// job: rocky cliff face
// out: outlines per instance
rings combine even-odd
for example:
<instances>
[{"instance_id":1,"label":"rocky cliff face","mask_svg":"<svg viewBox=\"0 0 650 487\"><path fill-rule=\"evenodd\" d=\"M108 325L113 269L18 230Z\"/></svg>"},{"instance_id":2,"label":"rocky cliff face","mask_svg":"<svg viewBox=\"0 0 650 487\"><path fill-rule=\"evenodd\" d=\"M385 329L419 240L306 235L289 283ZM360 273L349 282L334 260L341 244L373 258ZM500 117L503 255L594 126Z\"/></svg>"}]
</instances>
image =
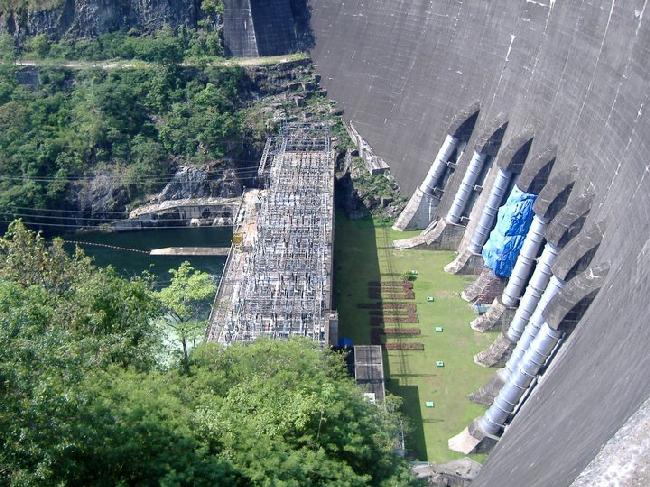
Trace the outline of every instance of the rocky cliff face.
<instances>
[{"instance_id":1,"label":"rocky cliff face","mask_svg":"<svg viewBox=\"0 0 650 487\"><path fill-rule=\"evenodd\" d=\"M192 166L180 166L171 181L158 193L149 197L148 204L176 200L218 197L225 198L238 197L242 191L242 181L238 176L236 168L224 168L217 164L212 164L200 168ZM133 206L132 196L129 191L129 187L123 183L121 179L109 174L97 174L93 178L74 185L70 188L65 208L70 210L71 214L78 216L77 224L81 224L87 218L117 219L126 214L128 208Z\"/></svg>"},{"instance_id":2,"label":"rocky cliff face","mask_svg":"<svg viewBox=\"0 0 650 487\"><path fill-rule=\"evenodd\" d=\"M60 0L61 1L47 3L40 9L26 9L13 12L0 13L0 30L21 37L39 34L45 34L54 39L65 37L92 37L112 31L136 28L146 32L158 29L164 25L175 27L183 25L194 27L201 16L200 0Z\"/></svg>"},{"instance_id":3,"label":"rocky cliff face","mask_svg":"<svg viewBox=\"0 0 650 487\"><path fill-rule=\"evenodd\" d=\"M202 168L198 168L191 166L184 166L179 169L171 182L166 185L161 192L150 201L155 202L193 198L222 197L235 197L241 195L242 189L242 185L235 169L220 170L215 168L206 167ZM212 174L216 171L218 175Z\"/></svg>"}]
</instances>

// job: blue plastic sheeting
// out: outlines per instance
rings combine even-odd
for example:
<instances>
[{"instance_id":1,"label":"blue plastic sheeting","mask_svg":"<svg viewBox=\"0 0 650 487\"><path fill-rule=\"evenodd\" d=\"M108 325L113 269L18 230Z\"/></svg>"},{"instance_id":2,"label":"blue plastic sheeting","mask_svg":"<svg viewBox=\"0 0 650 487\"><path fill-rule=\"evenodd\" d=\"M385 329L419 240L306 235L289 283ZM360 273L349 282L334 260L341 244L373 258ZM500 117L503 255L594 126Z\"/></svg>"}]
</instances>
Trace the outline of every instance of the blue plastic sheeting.
<instances>
[{"instance_id":1,"label":"blue plastic sheeting","mask_svg":"<svg viewBox=\"0 0 650 487\"><path fill-rule=\"evenodd\" d=\"M493 270L498 277L509 277L515 265L518 256L534 216L533 205L538 195L522 192L515 184L505 204L499 209L495 228L491 232L488 242L484 245L482 253L485 266Z\"/></svg>"},{"instance_id":2,"label":"blue plastic sheeting","mask_svg":"<svg viewBox=\"0 0 650 487\"><path fill-rule=\"evenodd\" d=\"M345 337L341 337L340 339L339 337L338 344L337 342L338 347L345 348L352 347L353 345L353 340L349 338Z\"/></svg>"}]
</instances>

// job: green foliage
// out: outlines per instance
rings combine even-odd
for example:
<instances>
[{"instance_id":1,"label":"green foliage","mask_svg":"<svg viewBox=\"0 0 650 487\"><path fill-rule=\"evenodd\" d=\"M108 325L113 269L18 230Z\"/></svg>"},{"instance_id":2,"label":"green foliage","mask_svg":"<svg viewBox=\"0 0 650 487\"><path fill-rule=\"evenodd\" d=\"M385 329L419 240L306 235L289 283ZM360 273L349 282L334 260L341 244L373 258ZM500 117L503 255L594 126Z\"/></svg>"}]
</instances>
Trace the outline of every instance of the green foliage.
<instances>
[{"instance_id":1,"label":"green foliage","mask_svg":"<svg viewBox=\"0 0 650 487\"><path fill-rule=\"evenodd\" d=\"M206 17L199 22L199 28L195 29L182 26L175 31L167 26L147 35L140 35L135 28L127 33L121 31L106 33L93 38L64 38L58 41L50 40L46 34L39 34L25 39L17 50L12 36L8 34L0 34L0 61L12 61L17 54L30 59L55 59L101 61L112 59L138 60L165 65L177 65L188 59L213 58L223 56L223 48L218 19L223 13L223 4L221 0L205 0L201 6ZM0 0L0 12L18 12L25 9L34 10L47 10L60 6L63 0Z\"/></svg>"},{"instance_id":2,"label":"green foliage","mask_svg":"<svg viewBox=\"0 0 650 487\"><path fill-rule=\"evenodd\" d=\"M209 15L214 16L223 14L224 9L224 5L222 0L202 0L201 7L202 11Z\"/></svg>"},{"instance_id":3,"label":"green foliage","mask_svg":"<svg viewBox=\"0 0 650 487\"><path fill-rule=\"evenodd\" d=\"M198 56L209 54L219 56L223 54L223 50L221 40L221 31L218 27L224 12L224 5L222 0L203 0L201 4L201 9L205 17L198 22L199 26L203 28L198 31L197 37L205 36L204 40L197 42L197 46L202 48L197 50L195 49L192 54Z\"/></svg>"},{"instance_id":4,"label":"green foliage","mask_svg":"<svg viewBox=\"0 0 650 487\"><path fill-rule=\"evenodd\" d=\"M198 398L192 389L192 384L172 372L166 373L155 371L145 374L119 369L109 369L90 373L78 386L69 388L66 404L77 411L74 416L61 415L63 437L53 438L46 467L35 473L45 472L46 483L63 482L67 485L195 485L199 486L238 485L240 477L225 458L220 457L218 449L206 444L199 436L196 428L193 409Z\"/></svg>"},{"instance_id":5,"label":"green foliage","mask_svg":"<svg viewBox=\"0 0 650 487\"><path fill-rule=\"evenodd\" d=\"M351 174L355 192L357 196L366 208L370 210L374 218L382 220L384 224L389 226L395 214L386 214L386 209L382 206L381 201L383 199L390 201L393 212L396 208L399 211L406 204L406 200L400 193L398 185L390 175L382 174L370 174L365 165L362 158L355 156L352 160Z\"/></svg>"},{"instance_id":6,"label":"green foliage","mask_svg":"<svg viewBox=\"0 0 650 487\"><path fill-rule=\"evenodd\" d=\"M185 48L182 44L180 39L175 35L171 29L167 28L158 31L150 38L146 42L142 42L143 37L134 37L129 40L135 44L133 48L135 58L162 64L177 64L183 61Z\"/></svg>"},{"instance_id":7,"label":"green foliage","mask_svg":"<svg viewBox=\"0 0 650 487\"><path fill-rule=\"evenodd\" d=\"M44 58L49 54L50 50L50 42L45 34L38 34L33 37L29 38L27 42L27 48L28 52L33 53L36 57L40 58Z\"/></svg>"},{"instance_id":8,"label":"green foliage","mask_svg":"<svg viewBox=\"0 0 650 487\"><path fill-rule=\"evenodd\" d=\"M39 70L38 86L32 90L16 83L16 68L0 65L0 206L60 207L73 178L99 172L116 175L132 197L159 189L161 180L171 172L172 161L181 158L189 162L216 159L226 154L231 140L240 139L241 127L238 112L242 104L239 93L244 74L240 68L209 68L202 70L159 65L151 69L106 71L98 70L81 71L74 74L67 70L43 68Z\"/></svg>"},{"instance_id":9,"label":"green foliage","mask_svg":"<svg viewBox=\"0 0 650 487\"><path fill-rule=\"evenodd\" d=\"M65 38L59 41L52 41L43 33L30 38L22 45L21 56L31 59L55 59L101 61L113 59L138 60L165 65L178 65L187 58L208 57L218 57L223 55L222 43L219 30L215 30L211 25L204 25L203 28L197 29L182 27L175 31L167 26L148 35L139 35L135 32L114 32L103 34L95 38ZM0 44L0 53L5 52Z\"/></svg>"},{"instance_id":10,"label":"green foliage","mask_svg":"<svg viewBox=\"0 0 650 487\"><path fill-rule=\"evenodd\" d=\"M172 105L168 116L160 129L161 140L166 149L172 152L187 156L200 155L207 157L223 157L226 147L223 142L236 138L240 131L240 124L238 118L232 115L232 105L231 98L226 95L223 90L211 83L207 83L201 90L193 91L190 95L187 103L176 103Z\"/></svg>"},{"instance_id":11,"label":"green foliage","mask_svg":"<svg viewBox=\"0 0 650 487\"><path fill-rule=\"evenodd\" d=\"M345 127L342 119L338 117L335 122L331 129L331 134L333 138L337 139L337 150L340 152L344 152L347 150L354 150L356 147L354 143L350 137Z\"/></svg>"},{"instance_id":12,"label":"green foliage","mask_svg":"<svg viewBox=\"0 0 650 487\"><path fill-rule=\"evenodd\" d=\"M200 30L195 33L188 42L188 47L186 51L186 58L191 59L212 58L216 58L220 57L224 54L220 31L215 32L213 31Z\"/></svg>"},{"instance_id":13,"label":"green foliage","mask_svg":"<svg viewBox=\"0 0 650 487\"><path fill-rule=\"evenodd\" d=\"M172 276L170 285L158 292L158 297L172 313L173 312L179 319L186 321L187 320L196 319L201 306L207 300L215 294L216 287L210 276L206 273L195 270L188 261L182 263L178 269L172 269L169 271Z\"/></svg>"},{"instance_id":14,"label":"green foliage","mask_svg":"<svg viewBox=\"0 0 650 487\"><path fill-rule=\"evenodd\" d=\"M220 353L211 346L200 347L194 355L197 382L207 381L219 394L197 409L197 422L207 442L219 445L238 470L255 485L408 485L405 465L392 454L396 429L395 415L388 410L369 405L346 374L339 356L328 352L322 352L311 342L300 340L281 342L259 340L251 345L236 345Z\"/></svg>"},{"instance_id":15,"label":"green foliage","mask_svg":"<svg viewBox=\"0 0 650 487\"><path fill-rule=\"evenodd\" d=\"M207 306L216 291L216 286L208 274L194 269L189 262L183 262L179 268L170 270L172 277L170 285L156 294L169 313L162 319L163 324L170 328L175 339L179 341L182 347L182 360L184 371L188 374L190 369L189 354L189 348L196 345L197 340L204 332L206 323L203 317Z\"/></svg>"},{"instance_id":16,"label":"green foliage","mask_svg":"<svg viewBox=\"0 0 650 487\"><path fill-rule=\"evenodd\" d=\"M49 320L31 324L40 334L54 328L76 342L77 347L74 352L80 354L78 358L96 364L117 364L145 369L151 366L160 343L159 332L151 320L159 314L160 306L149 290L148 284L140 280L124 281L111 269L95 269L87 257L78 251L72 258L68 256L60 239L49 243L41 236L27 229L19 222L13 222L0 242L0 281L16 292L26 293L26 301L31 295L40 296L45 292L49 299L36 301L42 309L52 311ZM18 313L13 305L10 313ZM65 355L73 350L62 351Z\"/></svg>"},{"instance_id":17,"label":"green foliage","mask_svg":"<svg viewBox=\"0 0 650 487\"><path fill-rule=\"evenodd\" d=\"M13 38L10 34L4 33L0 33L0 62L13 62L16 57L16 50Z\"/></svg>"},{"instance_id":18,"label":"green foliage","mask_svg":"<svg viewBox=\"0 0 650 487\"><path fill-rule=\"evenodd\" d=\"M0 399L0 485L373 485L412 485L407 464L392 453L398 423L391 400L386 408L370 405L346 374L341 357L305 340L282 342L262 340L223 349L213 344L201 345L191 353L192 373L180 373L179 367L164 368L155 362L161 345L154 322L163 310L143 280L124 281L111 270L96 269L80 252L68 258L60 241L48 242L16 222L0 242ZM198 301L207 294L208 282L184 265L174 275L174 292L160 293L168 298L168 305L185 313L187 301ZM189 298L166 295L187 293Z\"/></svg>"}]
</instances>

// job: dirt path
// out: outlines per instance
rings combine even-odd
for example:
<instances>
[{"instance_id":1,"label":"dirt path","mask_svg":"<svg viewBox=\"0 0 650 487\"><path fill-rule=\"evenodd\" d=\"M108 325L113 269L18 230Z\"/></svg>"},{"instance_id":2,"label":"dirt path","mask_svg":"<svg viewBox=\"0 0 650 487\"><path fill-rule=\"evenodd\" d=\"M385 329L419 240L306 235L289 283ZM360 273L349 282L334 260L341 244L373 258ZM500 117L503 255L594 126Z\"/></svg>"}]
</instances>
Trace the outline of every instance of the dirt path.
<instances>
[{"instance_id":1,"label":"dirt path","mask_svg":"<svg viewBox=\"0 0 650 487\"><path fill-rule=\"evenodd\" d=\"M151 67L157 64L138 60L114 60L92 61L74 61L47 59L43 60L30 60L24 59L15 61L15 66L52 67L61 67L71 69L88 69L97 68L106 70L121 69L133 69ZM278 56L270 56L246 58L234 58L224 59L220 58L203 63L193 62L186 62L180 64L183 66L197 66L201 65L231 67L237 66L248 67L281 64L302 60L307 58L307 54L299 53L290 55Z\"/></svg>"}]
</instances>

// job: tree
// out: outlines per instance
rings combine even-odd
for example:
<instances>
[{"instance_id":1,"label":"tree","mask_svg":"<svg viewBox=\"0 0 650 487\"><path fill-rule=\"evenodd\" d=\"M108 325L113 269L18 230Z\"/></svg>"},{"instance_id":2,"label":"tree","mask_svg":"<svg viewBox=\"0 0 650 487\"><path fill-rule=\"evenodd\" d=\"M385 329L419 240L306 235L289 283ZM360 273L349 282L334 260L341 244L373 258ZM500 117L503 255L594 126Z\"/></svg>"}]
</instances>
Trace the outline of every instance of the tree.
<instances>
[{"instance_id":1,"label":"tree","mask_svg":"<svg viewBox=\"0 0 650 487\"><path fill-rule=\"evenodd\" d=\"M211 344L200 345L193 353L193 381L199 389L205 383L217 396L206 396L206 404L197 410L197 428L207 444L219 446L235 468L253 484L276 485L413 485L406 463L394 455L399 421L393 409L385 409L368 403L345 370L342 358L338 353L320 350L317 344L306 339L276 341L260 339L250 344L237 344L222 350Z\"/></svg>"},{"instance_id":2,"label":"tree","mask_svg":"<svg viewBox=\"0 0 650 487\"><path fill-rule=\"evenodd\" d=\"M0 33L0 61L5 62L11 62L15 61L16 57L16 50L15 43L13 38L10 34L6 33Z\"/></svg>"},{"instance_id":3,"label":"tree","mask_svg":"<svg viewBox=\"0 0 650 487\"><path fill-rule=\"evenodd\" d=\"M181 38L175 35L171 28L166 27L156 32L153 36L145 37L128 37L126 45L131 44L136 57L148 61L158 63L165 65L173 65L181 63L184 57L184 49Z\"/></svg>"},{"instance_id":4,"label":"tree","mask_svg":"<svg viewBox=\"0 0 650 487\"><path fill-rule=\"evenodd\" d=\"M223 48L219 31L204 31L202 30L195 33L195 35L190 39L188 54L207 62L206 56L223 56ZM214 21L203 20L199 22L212 24Z\"/></svg>"},{"instance_id":5,"label":"tree","mask_svg":"<svg viewBox=\"0 0 650 487\"><path fill-rule=\"evenodd\" d=\"M224 10L224 5L222 0L203 0L201 4L201 10L207 14L214 16L223 14Z\"/></svg>"},{"instance_id":6,"label":"tree","mask_svg":"<svg viewBox=\"0 0 650 487\"><path fill-rule=\"evenodd\" d=\"M154 370L146 374L113 368L89 373L80 384L68 390L70 402L77 410L75 416L69 418L62 437L54 438L49 451L53 454L51 484L82 485L165 485L191 486L238 485L240 477L227 460L219 455L219 448L209 448L197 434L192 416L197 402L197 392L175 372L163 373Z\"/></svg>"},{"instance_id":7,"label":"tree","mask_svg":"<svg viewBox=\"0 0 650 487\"><path fill-rule=\"evenodd\" d=\"M50 48L50 42L45 34L38 34L31 38L27 42L27 47L29 52L34 55L38 58L45 58L49 54Z\"/></svg>"},{"instance_id":8,"label":"tree","mask_svg":"<svg viewBox=\"0 0 650 487\"><path fill-rule=\"evenodd\" d=\"M64 184L69 179L89 179L99 174L117 179L115 194L128 194L130 200L159 191L174 165L215 160L232 151L232 141L241 140L243 128L238 112L244 103L245 72L238 68L209 67L201 69L170 65L156 65L143 69L123 70L39 68L39 81L29 88L16 82L16 67L0 64L0 174L0 210L7 212L15 211L12 206L58 209L67 208L79 198L73 192L80 184ZM105 39L106 49L112 49L125 40L126 34L115 33ZM137 42L147 43L150 39L138 38Z\"/></svg>"},{"instance_id":9,"label":"tree","mask_svg":"<svg viewBox=\"0 0 650 487\"><path fill-rule=\"evenodd\" d=\"M160 313L160 307L144 280L125 281L110 269L98 269L79 251L70 257L59 240L49 242L40 235L28 230L19 222L14 222L0 242L0 340L4 344L0 349L0 448L1 452L0 484L59 484L54 478L57 466L70 452L71 429L77 425L80 406L76 398L77 388L92 371L107 369L130 370L138 374L145 374L154 368L162 344L154 320ZM77 441L83 444L83 435Z\"/></svg>"},{"instance_id":10,"label":"tree","mask_svg":"<svg viewBox=\"0 0 650 487\"><path fill-rule=\"evenodd\" d=\"M236 139L241 130L241 123L237 116L233 113L238 90L238 83L241 75L239 71L235 70L219 74L213 73L208 70L208 75L214 75L214 79L202 85L197 83L190 85L191 92L187 103L174 103L160 128L160 134L163 144L170 152L183 153L190 157L195 156L217 158L222 157L226 151L228 141Z\"/></svg>"},{"instance_id":11,"label":"tree","mask_svg":"<svg viewBox=\"0 0 650 487\"><path fill-rule=\"evenodd\" d=\"M25 289L42 289L51 299L44 302L53 305L55 311L54 318L47 324L47 329L54 328L61 330L74 342L71 346L81 359L106 366L117 365L145 370L153 366L161 347L161 336L153 320L160 315L161 307L145 281L138 279L127 281L118 276L112 268L96 269L79 248L71 258L66 251L62 240L46 241L41 235L27 229L20 221L11 223L6 235L0 241L0 280Z\"/></svg>"},{"instance_id":12,"label":"tree","mask_svg":"<svg viewBox=\"0 0 650 487\"><path fill-rule=\"evenodd\" d=\"M163 311L155 297L165 298L165 309L189 321L214 287L207 277L185 264L173 272L172 286L154 295L143 280L124 281L111 270L97 269L80 251L69 257L59 240L51 243L15 222L0 244L0 386L0 484L5 485L356 485L413 485L406 463L393 454L398 420L392 408L378 407L367 402L346 372L341 356L305 339L285 341L261 340L224 349L214 344L201 344L191 351L192 374L184 373L187 362L163 368L156 360L162 347L154 323Z\"/></svg>"},{"instance_id":13,"label":"tree","mask_svg":"<svg viewBox=\"0 0 650 487\"><path fill-rule=\"evenodd\" d=\"M170 285L158 292L158 297L165 306L168 313L162 320L173 330L176 337L180 342L182 347L182 361L185 372L189 373L190 366L189 349L195 345L197 339L205 329L206 323L201 318L209 298L213 296L216 290L216 286L208 274L194 269L189 262L183 262L178 269L173 269L169 271L172 276Z\"/></svg>"}]
</instances>

